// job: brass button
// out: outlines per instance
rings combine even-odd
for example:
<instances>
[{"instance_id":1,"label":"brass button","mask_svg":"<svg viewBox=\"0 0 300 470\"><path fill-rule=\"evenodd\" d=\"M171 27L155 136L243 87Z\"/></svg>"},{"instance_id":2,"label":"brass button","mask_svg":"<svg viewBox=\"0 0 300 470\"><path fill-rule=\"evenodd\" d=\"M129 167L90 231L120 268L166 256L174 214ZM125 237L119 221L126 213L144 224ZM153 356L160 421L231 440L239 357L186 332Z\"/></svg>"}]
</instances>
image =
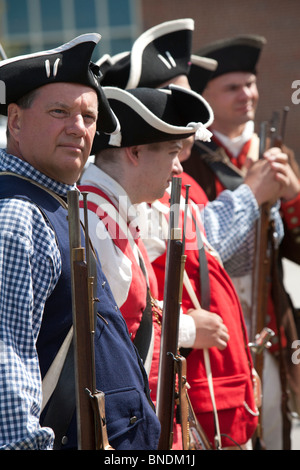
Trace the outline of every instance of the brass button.
<instances>
[{"instance_id":1,"label":"brass button","mask_svg":"<svg viewBox=\"0 0 300 470\"><path fill-rule=\"evenodd\" d=\"M137 417L136 416L132 416L130 419L130 424L134 424L137 420Z\"/></svg>"},{"instance_id":2,"label":"brass button","mask_svg":"<svg viewBox=\"0 0 300 470\"><path fill-rule=\"evenodd\" d=\"M298 217L294 216L296 217L292 217L290 220L291 223L293 224L297 224L299 221Z\"/></svg>"}]
</instances>

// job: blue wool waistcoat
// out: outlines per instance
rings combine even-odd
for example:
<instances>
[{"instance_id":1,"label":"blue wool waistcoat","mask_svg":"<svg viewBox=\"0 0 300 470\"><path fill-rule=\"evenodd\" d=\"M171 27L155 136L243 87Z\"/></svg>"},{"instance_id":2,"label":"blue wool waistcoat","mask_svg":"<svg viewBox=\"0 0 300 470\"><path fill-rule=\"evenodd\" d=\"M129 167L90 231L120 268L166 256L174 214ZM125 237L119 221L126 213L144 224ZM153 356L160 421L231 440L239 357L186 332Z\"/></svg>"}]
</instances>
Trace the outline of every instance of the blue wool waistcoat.
<instances>
[{"instance_id":1,"label":"blue wool waistcoat","mask_svg":"<svg viewBox=\"0 0 300 470\"><path fill-rule=\"evenodd\" d=\"M97 303L99 312L106 322L97 316L97 322L95 338L95 353L96 383L97 389L105 392L105 402L108 436L111 445L118 450L132 450L153 449L157 448L160 431L160 424L150 403L148 383L145 372L135 348L129 336L126 324L116 304L105 276L98 260L97 267L97 296L101 302ZM38 186L16 176L2 175L0 185L0 198L26 198L38 206L44 216L50 223L55 232L62 260L62 272L59 280L53 292L46 303L41 328L37 343L42 378L50 366L72 324L71 272L70 265L69 231L67 217L67 210L50 194ZM68 447L76 447L76 422L74 414L68 433Z\"/></svg>"}]
</instances>

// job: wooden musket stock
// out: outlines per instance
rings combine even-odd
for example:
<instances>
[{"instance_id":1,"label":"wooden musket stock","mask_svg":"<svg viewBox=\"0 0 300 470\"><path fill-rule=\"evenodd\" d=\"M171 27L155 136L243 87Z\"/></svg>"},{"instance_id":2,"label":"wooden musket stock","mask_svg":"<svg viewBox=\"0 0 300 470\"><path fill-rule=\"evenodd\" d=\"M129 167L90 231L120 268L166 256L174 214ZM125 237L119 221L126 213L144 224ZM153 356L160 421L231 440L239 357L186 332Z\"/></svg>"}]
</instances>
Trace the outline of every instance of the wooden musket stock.
<instances>
[{"instance_id":1,"label":"wooden musket stock","mask_svg":"<svg viewBox=\"0 0 300 470\"><path fill-rule=\"evenodd\" d=\"M165 274L164 304L163 309L161 343L158 382L157 405L157 412L161 425L161 433L158 450L168 450L172 448L173 438L173 427L175 400L178 405L182 435L182 444L183 450L203 450L212 449L204 431L196 417L188 396L186 378L186 359L179 354L178 347L179 323L183 284L183 277L186 258L184 254L186 213L183 222L183 234L178 226L179 222L181 189L181 178L173 178L170 205L169 235L168 240ZM186 203L188 199L188 186L186 192ZM187 203L185 209L187 210Z\"/></svg>"},{"instance_id":2,"label":"wooden musket stock","mask_svg":"<svg viewBox=\"0 0 300 470\"><path fill-rule=\"evenodd\" d=\"M283 450L291 450L291 427L289 403L288 379L287 368L284 349L279 335L278 348L278 358L281 386L281 403L282 425L282 435L283 441L282 446ZM275 124L271 119L272 131L271 146L278 147L283 150L286 127L287 117L290 108L286 105L283 109L281 120L281 126L279 126L280 122L280 114L275 112L273 114L273 118L275 115ZM280 282L278 271L278 269L272 269L272 295L277 329L279 332L282 325L282 312L280 307L281 301L277 287ZM273 239L272 262L272 266L279 266L280 262L278 246Z\"/></svg>"},{"instance_id":3,"label":"wooden musket stock","mask_svg":"<svg viewBox=\"0 0 300 470\"><path fill-rule=\"evenodd\" d=\"M79 191L68 191L68 213L72 282L72 306L73 314L75 369L76 401L78 448L82 450L92 450L109 449L105 417L105 411L104 394L96 389L94 344L95 326L95 298L94 293L96 282L96 277L91 275L92 271L90 264L93 258L89 254L89 244L87 224L87 216L85 217L86 235L85 244L87 248L87 254L81 243L81 236L79 210Z\"/></svg>"},{"instance_id":4,"label":"wooden musket stock","mask_svg":"<svg viewBox=\"0 0 300 470\"><path fill-rule=\"evenodd\" d=\"M260 216L257 222L255 245L255 252L252 285L252 302L251 325L250 339L255 350L256 335L260 334L265 328L265 321L270 283L271 257L272 255L274 230L270 222L270 203L263 203L260 209ZM278 131L280 118L279 113L274 112L270 123L270 135L271 133L270 146L282 148L285 131L287 114L290 108L286 107L283 110L281 132ZM259 159L263 158L263 154L266 149L266 144L268 128L268 124L265 120L260 127L260 136ZM256 362L262 362L256 353L254 357L255 366L257 367ZM271 337L274 333L269 331ZM262 348L258 348L260 352ZM260 363L259 367L263 367Z\"/></svg>"},{"instance_id":5,"label":"wooden musket stock","mask_svg":"<svg viewBox=\"0 0 300 470\"><path fill-rule=\"evenodd\" d=\"M181 300L181 290L183 273L182 264L184 260L182 257L182 250L181 231L178 227L179 209L181 190L181 178L172 178L171 204L169 227L169 238L167 248L167 256L165 274L164 303L163 307L162 326L158 382L157 410L157 414L161 424L161 433L158 450L169 450L172 446L173 426L175 395L175 368L178 351L178 341L179 319Z\"/></svg>"},{"instance_id":6,"label":"wooden musket stock","mask_svg":"<svg viewBox=\"0 0 300 470\"><path fill-rule=\"evenodd\" d=\"M265 321L269 288L270 268L270 255L271 257L269 242L270 208L270 203L263 203L260 209L260 216L257 222L256 231L255 250L252 285L252 302L251 325L250 339L254 344L256 335L260 333L265 326ZM265 150L267 133L267 122L262 122L260 130L260 139L259 158L261 159ZM253 356L255 365L256 367L257 356Z\"/></svg>"},{"instance_id":7,"label":"wooden musket stock","mask_svg":"<svg viewBox=\"0 0 300 470\"><path fill-rule=\"evenodd\" d=\"M250 341L249 346L252 352L254 366L258 375L262 382L264 348L259 348L261 335L265 336L266 317L268 297L270 286L270 267L271 257L270 234L270 203L263 203L260 209L260 216L256 225L254 262L252 280L252 305L251 318ZM262 122L260 128L260 134L259 159L263 158L263 154L266 149L267 127L267 122ZM254 448L265 448L262 438L263 430L261 415L263 410L260 410L259 423L256 431L256 435L254 441ZM266 345L269 343L266 341Z\"/></svg>"},{"instance_id":8,"label":"wooden musket stock","mask_svg":"<svg viewBox=\"0 0 300 470\"><path fill-rule=\"evenodd\" d=\"M264 353L264 348L270 346L270 340L275 334L272 330L266 327L266 321L268 298L271 292L271 267L274 262L275 238L276 234L274 228L274 222L270 222L270 203L263 203L260 209L260 216L257 222L256 230L255 249L252 283L252 307L251 318L250 345L253 355L253 362L257 373L262 381ZM278 112L274 112L270 123L270 147L277 147L282 148L283 138L285 133L286 119L289 108L285 107L283 112L281 132L278 130L280 117ZM259 159L263 158L263 154L266 149L266 145L268 126L268 122L262 122L260 128L260 136ZM261 416L262 412L260 410L260 420L257 432L257 437L261 438L263 433Z\"/></svg>"}]
</instances>

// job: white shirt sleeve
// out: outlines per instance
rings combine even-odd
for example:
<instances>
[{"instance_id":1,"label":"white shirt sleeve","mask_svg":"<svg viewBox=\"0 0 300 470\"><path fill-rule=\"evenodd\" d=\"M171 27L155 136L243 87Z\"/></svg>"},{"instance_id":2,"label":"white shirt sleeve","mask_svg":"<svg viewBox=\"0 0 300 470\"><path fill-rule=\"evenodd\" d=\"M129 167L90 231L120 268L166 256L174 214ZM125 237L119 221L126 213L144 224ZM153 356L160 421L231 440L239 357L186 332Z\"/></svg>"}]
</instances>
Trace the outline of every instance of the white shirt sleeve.
<instances>
[{"instance_id":1,"label":"white shirt sleeve","mask_svg":"<svg viewBox=\"0 0 300 470\"><path fill-rule=\"evenodd\" d=\"M102 221L93 212L89 211L89 234L93 245L98 254L102 267L111 289L119 309L127 299L132 279L132 275L131 262L114 243L107 231ZM119 275L115 276L117 272Z\"/></svg>"},{"instance_id":2,"label":"white shirt sleeve","mask_svg":"<svg viewBox=\"0 0 300 470\"><path fill-rule=\"evenodd\" d=\"M186 314L181 313L180 315L179 332L179 342L178 340L179 347L189 348L193 347L194 341L195 343L196 333L195 323L193 319L193 318Z\"/></svg>"}]
</instances>

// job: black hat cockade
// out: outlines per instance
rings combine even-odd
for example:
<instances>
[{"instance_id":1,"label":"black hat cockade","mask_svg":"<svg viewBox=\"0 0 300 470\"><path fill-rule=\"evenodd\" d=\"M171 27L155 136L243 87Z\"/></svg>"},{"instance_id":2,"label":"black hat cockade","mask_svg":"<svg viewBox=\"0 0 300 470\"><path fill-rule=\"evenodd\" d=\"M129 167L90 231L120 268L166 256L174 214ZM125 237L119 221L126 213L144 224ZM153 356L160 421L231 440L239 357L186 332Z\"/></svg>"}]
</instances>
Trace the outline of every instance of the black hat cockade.
<instances>
[{"instance_id":1,"label":"black hat cockade","mask_svg":"<svg viewBox=\"0 0 300 470\"><path fill-rule=\"evenodd\" d=\"M105 60L99 59L100 67L104 76L101 82L102 86L113 86L125 89L130 89L138 87L151 87L155 88L181 74L188 75L190 64L190 59L194 26L194 20L187 18L164 22L151 28L140 35L133 44L131 51L125 52L112 57L105 57Z\"/></svg>"},{"instance_id":2,"label":"black hat cockade","mask_svg":"<svg viewBox=\"0 0 300 470\"><path fill-rule=\"evenodd\" d=\"M109 134L119 131L119 124L117 119L110 107L100 84L101 73L99 67L91 61L91 56L96 45L100 41L101 37L98 33L88 33L77 37L69 42L62 45L54 49L15 57L4 60L0 62L0 81L5 84L5 100L1 100L0 107L0 114L7 115L7 108L10 103L16 103L28 93L45 85L59 82L78 83L92 88L97 92L99 105L98 128Z\"/></svg>"},{"instance_id":3,"label":"black hat cockade","mask_svg":"<svg viewBox=\"0 0 300 470\"><path fill-rule=\"evenodd\" d=\"M142 87L125 91L116 87L103 87L104 91L112 109L118 117L121 128L119 133L109 137L102 133L96 133L93 146L94 154L106 148L119 147L126 147L187 138L194 134L196 139L204 141L210 140L212 134L207 129L213 121L213 111L204 98L191 90L172 84L165 88L159 89Z\"/></svg>"},{"instance_id":4,"label":"black hat cockade","mask_svg":"<svg viewBox=\"0 0 300 470\"><path fill-rule=\"evenodd\" d=\"M211 79L224 74L234 72L247 72L256 74L256 66L262 49L267 40L264 37L256 35L243 35L232 38L217 41L201 48L197 51L197 55L213 59L218 62L218 66L210 78Z\"/></svg>"},{"instance_id":5,"label":"black hat cockade","mask_svg":"<svg viewBox=\"0 0 300 470\"><path fill-rule=\"evenodd\" d=\"M216 69L218 65L217 61L213 59L192 54L191 57L191 65L188 77L189 82L191 89L195 91L200 94L202 94L209 80L212 76Z\"/></svg>"}]
</instances>

